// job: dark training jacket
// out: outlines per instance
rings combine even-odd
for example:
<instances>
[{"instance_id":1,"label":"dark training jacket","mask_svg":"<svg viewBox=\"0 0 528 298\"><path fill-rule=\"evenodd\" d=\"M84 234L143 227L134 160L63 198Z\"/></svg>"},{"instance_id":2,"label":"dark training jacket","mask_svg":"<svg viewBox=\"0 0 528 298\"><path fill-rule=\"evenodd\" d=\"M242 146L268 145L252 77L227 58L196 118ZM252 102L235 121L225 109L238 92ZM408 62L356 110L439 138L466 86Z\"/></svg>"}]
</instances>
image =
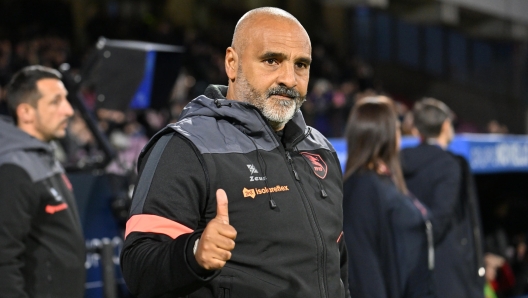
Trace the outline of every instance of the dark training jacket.
<instances>
[{"instance_id":1,"label":"dark training jacket","mask_svg":"<svg viewBox=\"0 0 528 298\"><path fill-rule=\"evenodd\" d=\"M162 130L147 145L140 157L140 178L134 195L126 232L126 238L121 256L121 264L126 283L133 294L142 297L325 297L329 298L348 297L346 250L342 235L342 182L340 165L333 147L319 132L306 126L300 112L286 124L281 140L256 108L246 103L223 99L228 88L221 86L209 86L204 95L196 98L185 108L180 121ZM216 190L220 188L227 192L230 223L238 232L231 258L221 270L207 271L197 264L192 251L193 246L208 221L216 216Z\"/></svg>"},{"instance_id":2,"label":"dark training jacket","mask_svg":"<svg viewBox=\"0 0 528 298\"><path fill-rule=\"evenodd\" d=\"M402 167L407 185L409 190L427 206L431 212L431 219L435 236L435 253L436 265L434 275L438 297L463 298L480 298L484 296L484 278L478 274L483 274L483 264L480 217L478 200L469 166L463 157L456 156L435 145L423 144L416 147L402 150Z\"/></svg>"},{"instance_id":3,"label":"dark training jacket","mask_svg":"<svg viewBox=\"0 0 528 298\"><path fill-rule=\"evenodd\" d=\"M385 175L379 175L372 171L365 171L352 174L345 180L344 185L343 211L344 215L344 229L348 251L350 291L355 298L421 298L434 297L433 264L433 247L431 226L428 222L428 212L423 205L400 192L389 177Z\"/></svg>"},{"instance_id":4,"label":"dark training jacket","mask_svg":"<svg viewBox=\"0 0 528 298\"><path fill-rule=\"evenodd\" d=\"M70 184L65 175L62 167L54 157L51 145L37 140L13 125L0 119L0 271L0 297L54 297L75 298L84 296L85 272L85 245L76 205Z\"/></svg>"}]
</instances>

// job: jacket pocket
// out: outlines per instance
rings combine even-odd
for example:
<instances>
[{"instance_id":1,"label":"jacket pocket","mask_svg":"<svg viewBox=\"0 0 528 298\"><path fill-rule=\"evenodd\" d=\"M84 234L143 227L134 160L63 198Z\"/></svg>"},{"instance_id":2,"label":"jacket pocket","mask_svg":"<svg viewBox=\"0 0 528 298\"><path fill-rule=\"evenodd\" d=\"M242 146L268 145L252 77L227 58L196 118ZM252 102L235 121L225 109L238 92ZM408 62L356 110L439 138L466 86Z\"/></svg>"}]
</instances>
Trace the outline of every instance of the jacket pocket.
<instances>
[{"instance_id":1,"label":"jacket pocket","mask_svg":"<svg viewBox=\"0 0 528 298\"><path fill-rule=\"evenodd\" d=\"M231 296L231 292L232 282L233 276L220 276L218 277L219 281L218 285L219 287L219 293L218 298L230 298Z\"/></svg>"},{"instance_id":2,"label":"jacket pocket","mask_svg":"<svg viewBox=\"0 0 528 298\"><path fill-rule=\"evenodd\" d=\"M230 293L230 289L225 288L221 288L221 292L220 293L219 298L229 298L231 297Z\"/></svg>"}]
</instances>

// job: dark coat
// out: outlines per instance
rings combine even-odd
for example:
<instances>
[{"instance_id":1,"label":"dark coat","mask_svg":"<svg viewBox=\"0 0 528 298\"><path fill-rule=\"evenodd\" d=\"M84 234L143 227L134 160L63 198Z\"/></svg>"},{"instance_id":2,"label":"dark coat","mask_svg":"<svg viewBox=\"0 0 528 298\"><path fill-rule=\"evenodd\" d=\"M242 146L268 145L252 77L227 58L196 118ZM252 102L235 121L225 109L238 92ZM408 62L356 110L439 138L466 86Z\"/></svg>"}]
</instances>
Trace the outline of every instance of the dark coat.
<instances>
[{"instance_id":1,"label":"dark coat","mask_svg":"<svg viewBox=\"0 0 528 298\"><path fill-rule=\"evenodd\" d=\"M132 293L139 297L290 297L309 297L342 298L349 297L346 272L346 251L342 233L342 175L336 153L331 144L317 131L306 126L300 112L286 124L281 140L270 127L257 109L247 103L222 99L228 88L212 86L205 90L206 96L200 96L187 105L180 121L170 125L151 140L140 157L140 177L132 201L131 216L127 223L126 238L121 256L123 275ZM230 259L221 270L208 271L198 265L192 250L206 223L216 216L216 191L219 187L225 190L229 200L229 223L237 230L236 245Z\"/></svg>"},{"instance_id":2,"label":"dark coat","mask_svg":"<svg viewBox=\"0 0 528 298\"><path fill-rule=\"evenodd\" d=\"M414 297L418 298L433 297L433 282L428 261L428 247L425 224L427 217L425 208L407 196L399 192L388 176L380 176L372 171L352 174L344 183L343 209L345 241L347 246L349 263L349 279L350 291L353 297L386 298L404 298ZM417 207L422 207L424 214Z\"/></svg>"},{"instance_id":3,"label":"dark coat","mask_svg":"<svg viewBox=\"0 0 528 298\"><path fill-rule=\"evenodd\" d=\"M470 170L468 165L464 158L452 154L435 145L423 144L417 147L405 149L401 152L404 176L409 190L429 208L433 225L436 246L435 253L436 266L434 274L438 297L463 298L483 297L484 279L478 273L483 274L482 248L478 202Z\"/></svg>"},{"instance_id":4,"label":"dark coat","mask_svg":"<svg viewBox=\"0 0 528 298\"><path fill-rule=\"evenodd\" d=\"M51 145L37 140L11 124L0 119L0 174L0 297L34 297L80 298L84 296L85 285L85 245L78 213L71 186L59 162L55 159Z\"/></svg>"}]
</instances>

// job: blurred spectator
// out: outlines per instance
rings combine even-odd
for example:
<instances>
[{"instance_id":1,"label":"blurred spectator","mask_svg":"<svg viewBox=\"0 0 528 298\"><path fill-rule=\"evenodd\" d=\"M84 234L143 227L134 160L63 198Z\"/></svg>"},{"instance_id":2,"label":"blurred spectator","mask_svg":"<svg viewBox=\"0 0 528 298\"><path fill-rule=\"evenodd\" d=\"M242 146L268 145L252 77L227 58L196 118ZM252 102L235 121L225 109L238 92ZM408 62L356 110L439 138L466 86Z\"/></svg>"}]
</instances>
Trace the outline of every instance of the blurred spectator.
<instances>
[{"instance_id":1,"label":"blurred spectator","mask_svg":"<svg viewBox=\"0 0 528 298\"><path fill-rule=\"evenodd\" d=\"M478 133L482 132L476 124L472 122L463 120L464 119L453 119L453 123L456 133Z\"/></svg>"},{"instance_id":2,"label":"blurred spectator","mask_svg":"<svg viewBox=\"0 0 528 298\"><path fill-rule=\"evenodd\" d=\"M359 84L359 90L362 91L368 90L370 89L375 90L376 88L374 81L374 74L373 70L371 66L365 62L361 61L357 61L357 72Z\"/></svg>"},{"instance_id":3,"label":"blurred spectator","mask_svg":"<svg viewBox=\"0 0 528 298\"><path fill-rule=\"evenodd\" d=\"M403 116L403 121L402 119L401 125L402 135L407 136L412 136L419 137L419 133L415 127L414 126L414 119L412 111L407 111Z\"/></svg>"},{"instance_id":4,"label":"blurred spectator","mask_svg":"<svg viewBox=\"0 0 528 298\"><path fill-rule=\"evenodd\" d=\"M305 117L307 124L313 126L326 136L332 135L332 129L330 123L331 111L333 96L333 87L329 80L323 79L317 79L314 84L312 89L307 96L307 100L303 106L303 114Z\"/></svg>"},{"instance_id":5,"label":"blurred spectator","mask_svg":"<svg viewBox=\"0 0 528 298\"><path fill-rule=\"evenodd\" d=\"M436 247L435 252L435 281L438 297L465 298L470 297L474 298L483 297L484 281L483 247L480 223L480 211L473 178L467 162L463 157L456 156L446 151L448 146L454 137L454 129L452 123L452 112L443 102L430 98L426 98L416 103L413 110L414 123L420 134L422 142L419 146L402 150L401 154L403 171L409 190L430 209Z\"/></svg>"},{"instance_id":6,"label":"blurred spectator","mask_svg":"<svg viewBox=\"0 0 528 298\"><path fill-rule=\"evenodd\" d=\"M0 86L2 86L6 85L10 78L12 74L11 64L11 60L12 50L11 43L9 40L3 39L5 40L0 40Z\"/></svg>"},{"instance_id":7,"label":"blurred spectator","mask_svg":"<svg viewBox=\"0 0 528 298\"><path fill-rule=\"evenodd\" d=\"M527 225L525 216L528 211L528 204L524 197L513 196L505 194L496 200L496 206L492 207L493 212L487 215L488 229L486 236L486 251L489 252L486 256L486 266L491 268L492 272L486 271L486 277L492 289L496 294L498 298L507 297L514 297L525 294L528 290L528 262L526 254L526 235Z\"/></svg>"},{"instance_id":8,"label":"blurred spectator","mask_svg":"<svg viewBox=\"0 0 528 298\"><path fill-rule=\"evenodd\" d=\"M136 172L136 161L141 151L148 141L143 128L137 121L135 111L128 111L126 115L126 121L119 127L115 127L112 132L110 132L109 138L111 143L117 151L117 155L113 162L106 167L106 172L125 176L130 174L130 172Z\"/></svg>"},{"instance_id":9,"label":"blurred spectator","mask_svg":"<svg viewBox=\"0 0 528 298\"><path fill-rule=\"evenodd\" d=\"M109 165L105 169L108 175L113 196L112 209L115 217L124 229L130 207L132 194L134 186L137 181L137 159L141 151L148 141L143 126L137 122L136 112L130 110L126 112L124 121L117 126L113 127L112 131L108 132L109 136L109 140L116 152L116 156Z\"/></svg>"},{"instance_id":10,"label":"blurred spectator","mask_svg":"<svg viewBox=\"0 0 528 298\"><path fill-rule=\"evenodd\" d=\"M493 120L489 121L486 128L486 132L494 134L507 134L509 131L507 126L498 122L497 120Z\"/></svg>"},{"instance_id":11,"label":"blurred spectator","mask_svg":"<svg viewBox=\"0 0 528 298\"><path fill-rule=\"evenodd\" d=\"M15 74L8 87L7 99L15 124L0 119L0 139L2 144L0 158L0 246L0 294L5 297L83 297L85 286L85 247L80 219L70 182L66 176L64 170L56 159L51 141L65 136L68 120L73 114L73 110L66 97L67 93L58 71L40 66L32 66L23 69Z\"/></svg>"},{"instance_id":12,"label":"blurred spectator","mask_svg":"<svg viewBox=\"0 0 528 298\"><path fill-rule=\"evenodd\" d=\"M347 127L348 159L345 172L343 210L345 240L349 254L349 279L350 291L359 297L395 297L416 298L435 297L432 277L434 264L432 259L433 255L432 231L429 227L426 234L426 223L430 226L426 208L418 200L410 198L401 170L398 155L400 139L396 110L391 100L385 97L366 97L358 101L351 114Z\"/></svg>"},{"instance_id":13,"label":"blurred spectator","mask_svg":"<svg viewBox=\"0 0 528 298\"><path fill-rule=\"evenodd\" d=\"M96 145L94 137L91 132L87 126L85 121L77 111L73 117L69 129L69 143L65 144L65 149L68 153L68 157L66 163L71 164L76 164L80 166L79 161L83 164L87 163L86 158L87 160L92 153Z\"/></svg>"},{"instance_id":14,"label":"blurred spectator","mask_svg":"<svg viewBox=\"0 0 528 298\"><path fill-rule=\"evenodd\" d=\"M340 85L338 89L334 90L332 98L332 103L330 109L330 121L331 131L328 137L343 137L347 119L348 115L354 104L354 96L357 91L357 85L354 81L350 80L346 80Z\"/></svg>"}]
</instances>

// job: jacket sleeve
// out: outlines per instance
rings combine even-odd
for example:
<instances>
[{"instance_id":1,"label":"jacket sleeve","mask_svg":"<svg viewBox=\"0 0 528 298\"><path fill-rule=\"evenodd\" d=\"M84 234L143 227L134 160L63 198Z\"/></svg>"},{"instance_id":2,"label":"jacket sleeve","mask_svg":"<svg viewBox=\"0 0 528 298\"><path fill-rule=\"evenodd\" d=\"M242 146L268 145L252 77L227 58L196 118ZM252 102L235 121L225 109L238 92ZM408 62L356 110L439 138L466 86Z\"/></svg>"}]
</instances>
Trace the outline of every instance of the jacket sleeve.
<instances>
[{"instance_id":1,"label":"jacket sleeve","mask_svg":"<svg viewBox=\"0 0 528 298\"><path fill-rule=\"evenodd\" d=\"M348 269L350 293L354 293L355 297L362 297L382 298L389 297L386 288L386 282L384 279L383 265L380 259L380 248L381 244L379 239L383 237L379 222L380 215L378 191L367 181L359 181L352 192L346 191L347 186L345 184L344 209L344 234L348 255Z\"/></svg>"},{"instance_id":2,"label":"jacket sleeve","mask_svg":"<svg viewBox=\"0 0 528 298\"><path fill-rule=\"evenodd\" d=\"M449 230L456 211L456 207L459 201L459 198L461 186L461 169L457 161L452 159L442 165L442 171L437 171L438 175L436 177L432 192L433 195L431 199L427 200L431 214L430 218L433 226L434 238L435 243L441 242Z\"/></svg>"},{"instance_id":3,"label":"jacket sleeve","mask_svg":"<svg viewBox=\"0 0 528 298\"><path fill-rule=\"evenodd\" d=\"M217 275L220 271L209 271L200 267L194 258L193 249L194 244L201 234L198 226L208 193L205 172L194 146L178 134L174 134L162 149L156 152L156 146L164 146L158 141L147 153L141 162L139 180L132 201L131 213L127 225L124 245L121 255L121 266L126 283L131 293L139 297L152 297L168 294L175 296L184 296L203 286ZM141 178L148 176L145 166L151 158L157 161L151 181Z\"/></svg>"},{"instance_id":4,"label":"jacket sleeve","mask_svg":"<svg viewBox=\"0 0 528 298\"><path fill-rule=\"evenodd\" d=\"M29 233L32 219L37 211L39 196L28 174L21 168L14 165L7 164L0 166L0 267L0 292L2 296L11 297L28 297L28 294L24 292L25 282L24 277L21 271L24 265L23 259L23 255L26 249L25 243L25 239Z\"/></svg>"}]
</instances>

